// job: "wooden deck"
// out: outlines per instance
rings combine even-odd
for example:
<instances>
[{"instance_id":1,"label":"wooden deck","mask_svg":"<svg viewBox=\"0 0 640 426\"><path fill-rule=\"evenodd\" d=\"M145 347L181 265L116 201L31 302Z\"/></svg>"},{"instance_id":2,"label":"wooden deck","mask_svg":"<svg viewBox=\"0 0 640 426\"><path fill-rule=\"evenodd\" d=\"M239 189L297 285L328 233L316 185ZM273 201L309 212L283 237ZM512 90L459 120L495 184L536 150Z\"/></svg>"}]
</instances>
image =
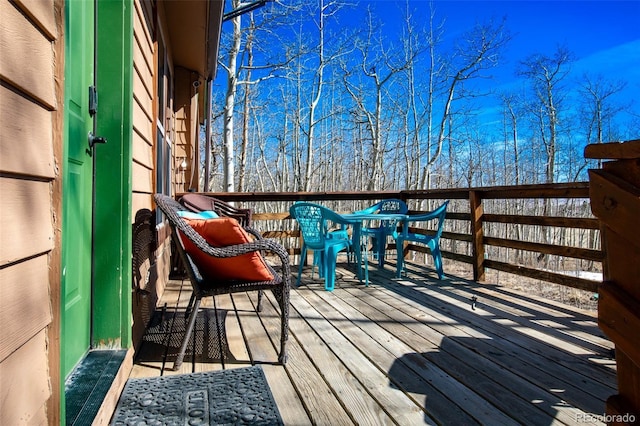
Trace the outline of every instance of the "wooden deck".
<instances>
[{"instance_id":1,"label":"wooden deck","mask_svg":"<svg viewBox=\"0 0 640 426\"><path fill-rule=\"evenodd\" d=\"M598 329L595 314L493 285L482 285L455 277L439 282L431 269L413 266L407 277L397 281L389 263L382 272L371 266L372 285L366 287L355 279L353 270L339 264L335 291L325 292L321 280L304 277L302 286L291 291L289 359L285 367L276 365L279 336L279 321L276 302L271 293L260 317L254 311L256 293L217 297L197 323L198 343L177 373L170 369L181 339L180 331L183 315L172 316L189 302L189 282L173 281L162 299L167 311L154 319L135 362L132 378L242 367L257 363L262 365L286 425L473 424L524 424L528 425L573 424L598 424L598 417L604 414L606 397L616 393L615 362L612 358L612 345Z\"/></svg>"}]
</instances>

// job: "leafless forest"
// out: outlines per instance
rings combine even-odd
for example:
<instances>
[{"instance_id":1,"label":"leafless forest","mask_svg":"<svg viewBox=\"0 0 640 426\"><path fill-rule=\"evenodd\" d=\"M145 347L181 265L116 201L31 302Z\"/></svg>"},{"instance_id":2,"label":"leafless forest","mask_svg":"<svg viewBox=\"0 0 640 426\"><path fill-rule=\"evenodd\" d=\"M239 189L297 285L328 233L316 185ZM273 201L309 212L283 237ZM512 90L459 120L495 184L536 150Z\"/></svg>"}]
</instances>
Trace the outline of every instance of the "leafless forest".
<instances>
[{"instance_id":1,"label":"leafless forest","mask_svg":"<svg viewBox=\"0 0 640 426\"><path fill-rule=\"evenodd\" d=\"M491 77L503 67L503 53L512 39L508 20L483 21L460 35L447 34L446 16L438 15L437 3L420 2L419 10L398 1L405 20L392 26L376 13L375 3L352 4L346 1L276 2L224 24L217 83L213 92L210 188L215 191L316 191L414 189L503 185L586 180L585 170L590 166L582 157L585 144L630 139L640 124L637 106L618 103L615 96L626 90L635 90L628 82L607 80L607 76L572 73L573 53L563 44L548 52L523 52L512 73L519 80L515 91L503 91Z\"/></svg>"},{"instance_id":2,"label":"leafless forest","mask_svg":"<svg viewBox=\"0 0 640 426\"><path fill-rule=\"evenodd\" d=\"M620 103L616 97L629 88L629 82L609 79L605 76L573 73L571 67L576 58L569 47L560 44L551 52L523 52L511 74L518 82L507 87L493 82L492 75L504 67L503 54L513 37L508 20L499 19L478 23L461 34L449 34L445 16L438 14L437 3L421 2L418 10L408 2L397 2L404 18L393 26L377 13L374 3L354 4L344 0L320 0L312 1L274 2L256 11L224 23L217 78L212 95L213 111L210 139L209 190L214 191L364 191L457 188L581 181L587 180L586 169L598 166L584 159L583 151L586 144L636 138L640 122L637 105ZM555 229L531 226L497 224L484 232L504 238L599 249L598 231ZM509 214L590 217L589 200L542 201L508 200L485 205L485 211ZM581 261L567 266L562 258L553 259L533 253L494 247L490 255L522 264L532 264L557 270L599 270L600 265ZM452 221L446 225L451 232L468 232L468 224ZM271 212L287 210L282 206L264 205ZM453 211L469 211L467 206L452 206ZM239 0L230 1L237 7Z\"/></svg>"}]
</instances>

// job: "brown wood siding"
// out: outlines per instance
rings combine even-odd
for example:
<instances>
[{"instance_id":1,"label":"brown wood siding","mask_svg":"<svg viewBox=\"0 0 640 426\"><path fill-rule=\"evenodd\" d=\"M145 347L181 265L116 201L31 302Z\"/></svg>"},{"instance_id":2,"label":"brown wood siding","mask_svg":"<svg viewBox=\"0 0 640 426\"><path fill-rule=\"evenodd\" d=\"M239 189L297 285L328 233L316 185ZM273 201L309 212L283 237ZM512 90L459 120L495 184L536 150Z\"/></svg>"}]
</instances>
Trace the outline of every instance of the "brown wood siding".
<instances>
[{"instance_id":1,"label":"brown wood siding","mask_svg":"<svg viewBox=\"0 0 640 426\"><path fill-rule=\"evenodd\" d=\"M132 209L135 213L143 209L150 209L153 203L152 195L148 193L135 193L134 191L132 198Z\"/></svg>"},{"instance_id":2,"label":"brown wood siding","mask_svg":"<svg viewBox=\"0 0 640 426\"><path fill-rule=\"evenodd\" d=\"M56 103L55 97L53 71L54 67L54 56L51 41L22 14L19 10L6 0L1 0L0 5L0 16L2 16L2 30L0 34L0 52L2 52L2 61L0 61L0 76L15 87L19 87L23 92L31 96L41 103L48 109L54 109ZM27 6L31 6L32 2L28 2Z\"/></svg>"},{"instance_id":3,"label":"brown wood siding","mask_svg":"<svg viewBox=\"0 0 640 426\"><path fill-rule=\"evenodd\" d=\"M152 170L137 162L133 162L132 175L133 191L139 193L148 193L153 186Z\"/></svg>"},{"instance_id":4,"label":"brown wood siding","mask_svg":"<svg viewBox=\"0 0 640 426\"><path fill-rule=\"evenodd\" d=\"M152 65L153 57L148 56L152 50L152 46L144 35L141 36L139 33L134 35L133 52L134 68L137 74L139 74L138 81L145 86L145 90L151 98L153 94L153 85L152 87L153 69Z\"/></svg>"},{"instance_id":5,"label":"brown wood siding","mask_svg":"<svg viewBox=\"0 0 640 426\"><path fill-rule=\"evenodd\" d=\"M147 140L139 134L137 132L133 132L133 158L135 158L138 163L148 168L149 169L153 169L154 165L154 154L152 142Z\"/></svg>"},{"instance_id":6,"label":"brown wood siding","mask_svg":"<svg viewBox=\"0 0 640 426\"><path fill-rule=\"evenodd\" d=\"M152 94L148 92L147 84L149 84L149 80L152 78L151 74L145 75L140 74L136 69L133 75L133 89L134 97L135 101L139 104L141 109L145 112L147 116L151 117L153 109L152 102Z\"/></svg>"},{"instance_id":7,"label":"brown wood siding","mask_svg":"<svg viewBox=\"0 0 640 426\"><path fill-rule=\"evenodd\" d=\"M135 0L134 3L134 37L141 43L152 47L154 43L154 39L152 35L155 31L153 12L152 8L151 1L139 0ZM152 57L148 59L148 64L153 64Z\"/></svg>"},{"instance_id":8,"label":"brown wood siding","mask_svg":"<svg viewBox=\"0 0 640 426\"><path fill-rule=\"evenodd\" d=\"M61 161L62 143L62 115L58 109L63 103L62 85L64 44L57 38L63 27L61 1L51 0L30 1L24 0L0 0L2 23L0 30L0 100L0 127L2 131L0 142L0 192L3 196L3 206L0 212L0 382L0 424L59 424L59 345L52 336L59 335L56 305L59 301L60 281L60 240L54 224L59 212L61 190L58 167Z\"/></svg>"},{"instance_id":9,"label":"brown wood siding","mask_svg":"<svg viewBox=\"0 0 640 426\"><path fill-rule=\"evenodd\" d=\"M3 142L0 146L0 170L5 173L12 173L51 179L55 177L52 138L52 112L45 109L40 105L25 98L23 94L0 86L0 128L2 132Z\"/></svg>"},{"instance_id":10,"label":"brown wood siding","mask_svg":"<svg viewBox=\"0 0 640 426\"><path fill-rule=\"evenodd\" d=\"M2 344L0 348L0 362L5 360L10 355L45 328L51 321L51 314L48 289L46 285L48 281L48 264L46 255L42 255L20 263L12 267L0 269L0 324L0 340Z\"/></svg>"},{"instance_id":11,"label":"brown wood siding","mask_svg":"<svg viewBox=\"0 0 640 426\"><path fill-rule=\"evenodd\" d=\"M52 392L52 397L48 399L46 406L47 424L53 425L62 423L61 412L61 392L63 379L60 366L61 348L61 315L62 297L61 285L62 267L61 263L62 251L61 234L60 230L62 217L62 179L57 178L52 181L51 187L52 199L51 211L53 216L54 234L54 249L49 255L50 304L52 312L52 321L47 330L47 345L50 388ZM64 105L64 83L65 65L64 56L65 49L64 36L53 42L54 56L56 60L56 65L54 69L54 76L57 105ZM64 130L64 108L60 108L53 113L53 148L55 162L59 164L63 160ZM64 34L64 0L54 0L55 20L58 34ZM55 175L60 176L57 170ZM34 424L37 419L34 415Z\"/></svg>"},{"instance_id":12,"label":"brown wood siding","mask_svg":"<svg viewBox=\"0 0 640 426\"><path fill-rule=\"evenodd\" d=\"M133 123L134 131L138 133L143 139L150 141L154 141L153 132L155 125L152 119L151 111L144 110L143 106L136 100L134 95L133 110ZM133 161L136 161L135 157Z\"/></svg>"},{"instance_id":13,"label":"brown wood siding","mask_svg":"<svg viewBox=\"0 0 640 426\"><path fill-rule=\"evenodd\" d=\"M53 228L50 208L51 202L50 185L46 182L7 178L0 178L0 191L3 195L3 206L0 216L0 263L0 267L12 263L17 262L29 257L46 253L53 248Z\"/></svg>"},{"instance_id":14,"label":"brown wood siding","mask_svg":"<svg viewBox=\"0 0 640 426\"><path fill-rule=\"evenodd\" d=\"M46 345L46 333L44 329L0 364L0 388L2 392L2 410L0 410L0 424L5 425L38 424L46 415L45 404L52 394L49 387L47 360L45 351Z\"/></svg>"},{"instance_id":15,"label":"brown wood siding","mask_svg":"<svg viewBox=\"0 0 640 426\"><path fill-rule=\"evenodd\" d=\"M40 30L44 32L49 39L54 40L57 33L53 0L41 0L37 1L29 0L13 0L28 17L33 21Z\"/></svg>"},{"instance_id":16,"label":"brown wood siding","mask_svg":"<svg viewBox=\"0 0 640 426\"><path fill-rule=\"evenodd\" d=\"M191 148L192 128L191 122L192 96L193 89L192 82L192 72L179 67L176 71L175 124L174 155L175 163L174 186L177 192L187 192L190 187L190 180L193 167L193 149ZM182 169L181 164L183 160L186 161L187 167Z\"/></svg>"},{"instance_id":17,"label":"brown wood siding","mask_svg":"<svg viewBox=\"0 0 640 426\"><path fill-rule=\"evenodd\" d=\"M135 222L136 214L143 209L154 210L153 196L156 185L156 124L158 107L156 98L157 84L157 57L155 51L157 44L155 39L156 29L156 16L149 1L135 0L133 18L133 66L133 102L132 175L132 223ZM138 347L150 313L154 310L157 296L163 294L170 265L170 246L167 231L168 227L161 224L156 230L156 245L149 267L156 272L152 274L146 288L148 300L142 300L140 294L132 293L133 301L132 311L134 327L132 336L134 347ZM167 128L165 133L170 134L171 129ZM153 306L148 306L150 302Z\"/></svg>"}]
</instances>

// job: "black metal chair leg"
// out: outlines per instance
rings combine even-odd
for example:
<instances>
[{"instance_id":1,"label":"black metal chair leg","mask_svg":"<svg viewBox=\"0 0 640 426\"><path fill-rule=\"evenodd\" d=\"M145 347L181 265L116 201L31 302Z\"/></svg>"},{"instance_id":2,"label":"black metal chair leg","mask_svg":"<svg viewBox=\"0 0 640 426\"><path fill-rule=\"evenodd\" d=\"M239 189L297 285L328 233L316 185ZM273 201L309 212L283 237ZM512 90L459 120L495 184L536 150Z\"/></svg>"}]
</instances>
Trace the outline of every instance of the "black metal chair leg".
<instances>
[{"instance_id":1,"label":"black metal chair leg","mask_svg":"<svg viewBox=\"0 0 640 426\"><path fill-rule=\"evenodd\" d=\"M257 313L258 312L262 312L262 308L263 290L259 290L258 293L258 300L256 308Z\"/></svg>"},{"instance_id":2,"label":"black metal chair leg","mask_svg":"<svg viewBox=\"0 0 640 426\"><path fill-rule=\"evenodd\" d=\"M201 300L200 298L196 298L192 313L190 315L189 321L180 350L174 363L173 370L176 371L179 369L183 361L187 346L195 324Z\"/></svg>"},{"instance_id":3,"label":"black metal chair leg","mask_svg":"<svg viewBox=\"0 0 640 426\"><path fill-rule=\"evenodd\" d=\"M190 300L186 308L185 313L185 318L188 318L190 314L193 307L193 304L196 296L195 293L192 292L191 297L190 295Z\"/></svg>"}]
</instances>

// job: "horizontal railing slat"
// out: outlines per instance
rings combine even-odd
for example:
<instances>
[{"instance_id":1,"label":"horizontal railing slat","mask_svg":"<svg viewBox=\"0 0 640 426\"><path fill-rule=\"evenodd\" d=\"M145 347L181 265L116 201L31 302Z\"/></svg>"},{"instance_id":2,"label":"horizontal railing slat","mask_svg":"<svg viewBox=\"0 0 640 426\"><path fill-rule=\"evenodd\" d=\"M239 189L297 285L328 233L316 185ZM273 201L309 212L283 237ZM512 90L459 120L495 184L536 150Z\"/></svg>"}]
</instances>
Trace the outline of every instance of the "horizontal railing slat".
<instances>
[{"instance_id":1,"label":"horizontal railing slat","mask_svg":"<svg viewBox=\"0 0 640 426\"><path fill-rule=\"evenodd\" d=\"M558 284L596 293L601 282L556 273L507 263L488 259L486 259L484 263L486 267L505 272Z\"/></svg>"},{"instance_id":2,"label":"horizontal railing slat","mask_svg":"<svg viewBox=\"0 0 640 426\"><path fill-rule=\"evenodd\" d=\"M485 236L483 240L484 244L507 248L523 250L546 254L562 256L593 261L602 261L603 255L600 250L596 250L580 248L568 246L563 246L546 244L515 240L492 237Z\"/></svg>"},{"instance_id":3,"label":"horizontal railing slat","mask_svg":"<svg viewBox=\"0 0 640 426\"><path fill-rule=\"evenodd\" d=\"M529 225L547 226L588 229L599 229L599 223L597 219L593 218L556 217L548 217L520 215L489 214L485 213L482 219L486 222Z\"/></svg>"}]
</instances>

